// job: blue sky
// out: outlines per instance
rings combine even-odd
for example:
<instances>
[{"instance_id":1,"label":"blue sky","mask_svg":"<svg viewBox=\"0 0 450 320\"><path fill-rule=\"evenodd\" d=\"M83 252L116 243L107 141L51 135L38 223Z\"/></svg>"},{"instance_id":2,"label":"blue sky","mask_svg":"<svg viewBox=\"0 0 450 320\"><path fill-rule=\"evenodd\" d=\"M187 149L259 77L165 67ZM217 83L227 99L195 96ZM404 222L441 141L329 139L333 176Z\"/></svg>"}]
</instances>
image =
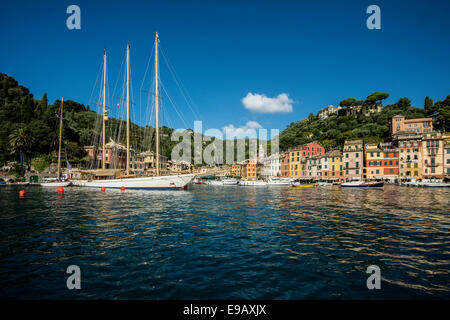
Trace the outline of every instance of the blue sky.
<instances>
[{"instance_id":1,"label":"blue sky","mask_svg":"<svg viewBox=\"0 0 450 320\"><path fill-rule=\"evenodd\" d=\"M108 51L108 71L110 87L109 105L116 105L112 92L118 77L127 42L131 42L131 57L135 120L142 124L145 120L136 116L143 113L143 94L140 89L153 44L155 32L159 33L162 47L198 109L204 128L242 127L248 122L282 130L290 123L300 120L330 104L337 105L343 98L352 97L362 99L374 91L390 92L391 96L385 103L392 103L403 97L409 97L414 105L422 107L425 95L441 101L450 93L450 38L449 1L204 1L19 1L2 1L0 13L0 35L3 43L0 52L0 71L14 77L38 98L46 91L51 102L62 96L85 104L92 104L91 94L102 60L103 48ZM166 101L165 105L172 127L192 127L196 118L178 93L176 85L166 68L161 63L161 78L183 115L182 120ZM285 93L292 106L292 112L276 113L257 113L244 107L242 101L249 93L264 95L271 99ZM67 30L66 25L66 7L76 3L81 9L81 30ZM381 30L369 30L366 26L366 7L376 3L381 9Z\"/></svg>"}]
</instances>

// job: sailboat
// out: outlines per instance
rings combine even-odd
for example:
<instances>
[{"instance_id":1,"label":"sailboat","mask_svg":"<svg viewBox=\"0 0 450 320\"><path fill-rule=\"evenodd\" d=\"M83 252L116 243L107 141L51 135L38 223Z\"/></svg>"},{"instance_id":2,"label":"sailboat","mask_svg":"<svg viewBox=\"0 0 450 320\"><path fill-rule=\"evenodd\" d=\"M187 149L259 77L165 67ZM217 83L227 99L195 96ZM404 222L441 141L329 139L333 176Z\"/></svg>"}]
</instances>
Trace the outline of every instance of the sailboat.
<instances>
[{"instance_id":1,"label":"sailboat","mask_svg":"<svg viewBox=\"0 0 450 320\"><path fill-rule=\"evenodd\" d=\"M69 181L65 181L61 179L61 150L62 130L63 108L63 99L62 97L61 103L60 118L59 139L58 160L57 174L57 178L44 178L44 180L40 185L40 186L45 187L65 187L71 184L71 182Z\"/></svg>"},{"instance_id":2,"label":"sailboat","mask_svg":"<svg viewBox=\"0 0 450 320\"><path fill-rule=\"evenodd\" d=\"M158 82L159 78L158 71L158 46L159 40L158 33L156 33L155 42L155 88L156 144L156 175L148 177L136 177L130 173L130 79L129 75L130 55L130 48L129 44L127 45L126 64L126 102L127 110L126 133L126 167L124 176L117 177L106 177L106 179L97 179L72 181L74 185L85 187L98 188L154 189L186 189L188 184L194 179L195 174L160 175L160 168L159 128L159 89ZM106 97L105 99L106 67L106 52L104 58L103 105L103 139L102 168L105 172L105 126L106 110L105 105Z\"/></svg>"}]
</instances>

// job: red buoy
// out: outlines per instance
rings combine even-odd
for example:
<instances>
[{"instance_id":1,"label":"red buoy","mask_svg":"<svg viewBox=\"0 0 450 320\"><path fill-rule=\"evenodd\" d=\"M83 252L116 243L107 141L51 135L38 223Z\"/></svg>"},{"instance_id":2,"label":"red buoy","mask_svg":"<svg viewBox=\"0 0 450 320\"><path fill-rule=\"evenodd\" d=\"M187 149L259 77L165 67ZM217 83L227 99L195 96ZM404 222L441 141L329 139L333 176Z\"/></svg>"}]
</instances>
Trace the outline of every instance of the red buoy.
<instances>
[{"instance_id":1,"label":"red buoy","mask_svg":"<svg viewBox=\"0 0 450 320\"><path fill-rule=\"evenodd\" d=\"M64 188L60 187L59 189L58 187L58 192L59 194L63 194L64 192Z\"/></svg>"},{"instance_id":2,"label":"red buoy","mask_svg":"<svg viewBox=\"0 0 450 320\"><path fill-rule=\"evenodd\" d=\"M125 187L123 186L122 185L120 189L123 191L125 190Z\"/></svg>"},{"instance_id":3,"label":"red buoy","mask_svg":"<svg viewBox=\"0 0 450 320\"><path fill-rule=\"evenodd\" d=\"M24 190L20 190L19 193L19 197L25 197L26 193L26 191Z\"/></svg>"},{"instance_id":4,"label":"red buoy","mask_svg":"<svg viewBox=\"0 0 450 320\"><path fill-rule=\"evenodd\" d=\"M101 191L105 191L106 190L105 187L101 187Z\"/></svg>"}]
</instances>

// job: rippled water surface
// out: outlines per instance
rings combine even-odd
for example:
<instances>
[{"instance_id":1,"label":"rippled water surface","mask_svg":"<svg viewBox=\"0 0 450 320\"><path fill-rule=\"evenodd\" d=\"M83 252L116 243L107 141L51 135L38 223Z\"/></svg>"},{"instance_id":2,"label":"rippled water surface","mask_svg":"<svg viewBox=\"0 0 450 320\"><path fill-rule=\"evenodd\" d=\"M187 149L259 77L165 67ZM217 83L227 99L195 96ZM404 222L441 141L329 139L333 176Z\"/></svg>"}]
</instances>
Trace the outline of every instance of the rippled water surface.
<instances>
[{"instance_id":1,"label":"rippled water surface","mask_svg":"<svg viewBox=\"0 0 450 320\"><path fill-rule=\"evenodd\" d=\"M228 186L212 187L195 185L189 191L105 191L68 187L64 195L58 195L56 191L29 186L25 199L18 199L18 187L0 186L0 298L93 299L373 299L450 298L450 246L449 189L428 189L385 186L383 190L343 189L336 187L303 188L275 187L261 188ZM68 290L66 286L66 268L73 263L81 268L81 290ZM379 265L382 274L381 290L367 290L368 265Z\"/></svg>"}]
</instances>

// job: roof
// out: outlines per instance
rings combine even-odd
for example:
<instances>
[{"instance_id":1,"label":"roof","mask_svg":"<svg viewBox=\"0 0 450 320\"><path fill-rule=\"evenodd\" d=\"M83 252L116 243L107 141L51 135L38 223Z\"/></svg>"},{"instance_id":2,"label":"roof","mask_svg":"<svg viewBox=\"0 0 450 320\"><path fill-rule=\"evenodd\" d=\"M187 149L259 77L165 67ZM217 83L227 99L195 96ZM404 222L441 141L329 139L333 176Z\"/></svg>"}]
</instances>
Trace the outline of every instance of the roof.
<instances>
[{"instance_id":1,"label":"roof","mask_svg":"<svg viewBox=\"0 0 450 320\"><path fill-rule=\"evenodd\" d=\"M325 157L341 157L342 155L341 151L339 150L331 150L324 154Z\"/></svg>"},{"instance_id":2,"label":"roof","mask_svg":"<svg viewBox=\"0 0 450 320\"><path fill-rule=\"evenodd\" d=\"M427 121L431 121L434 119L430 118L417 118L415 119L407 119L403 122L407 123L422 122Z\"/></svg>"},{"instance_id":3,"label":"roof","mask_svg":"<svg viewBox=\"0 0 450 320\"><path fill-rule=\"evenodd\" d=\"M350 141L345 141L344 145L345 144L348 145L352 144L350 145L357 144L361 144L364 142L361 140L352 140Z\"/></svg>"}]
</instances>

